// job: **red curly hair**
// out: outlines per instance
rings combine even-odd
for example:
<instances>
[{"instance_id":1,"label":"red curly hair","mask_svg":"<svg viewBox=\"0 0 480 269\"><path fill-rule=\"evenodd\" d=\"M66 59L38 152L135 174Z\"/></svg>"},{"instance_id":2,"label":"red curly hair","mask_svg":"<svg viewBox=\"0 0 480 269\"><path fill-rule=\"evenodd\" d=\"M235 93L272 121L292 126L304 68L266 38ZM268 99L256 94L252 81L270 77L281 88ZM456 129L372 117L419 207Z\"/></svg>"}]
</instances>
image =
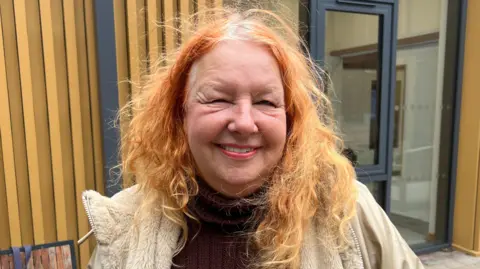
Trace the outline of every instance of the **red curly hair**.
<instances>
[{"instance_id":1,"label":"red curly hair","mask_svg":"<svg viewBox=\"0 0 480 269\"><path fill-rule=\"evenodd\" d=\"M155 210L160 210L164 215L180 225L183 231L183 242L177 251L184 247L187 234L186 218L191 216L187 209L187 203L199 191L195 178L195 166L183 128L189 72L196 61L214 48L220 41L228 39L246 39L266 47L277 61L284 84L288 134L282 158L271 178L265 195L260 202L265 210L264 216L254 232L249 236L259 253L251 263L261 268L299 268L301 246L308 227L313 222L319 223L326 233L322 240L331 247L341 247L347 244L347 229L349 221L355 214L356 191L354 187L354 171L349 161L341 155L342 141L336 134L330 102L321 90L323 83L319 70L310 58L303 53L301 40L280 17L269 11L249 10L241 13L227 10L215 10L202 17L196 16L194 20L198 28L176 53L172 62L159 61L151 66L155 69L138 90L139 94L121 111L121 117L131 117L122 140L123 161L122 168L126 175L132 174L144 198L136 216L138 220ZM235 29L248 29L240 34Z\"/></svg>"}]
</instances>

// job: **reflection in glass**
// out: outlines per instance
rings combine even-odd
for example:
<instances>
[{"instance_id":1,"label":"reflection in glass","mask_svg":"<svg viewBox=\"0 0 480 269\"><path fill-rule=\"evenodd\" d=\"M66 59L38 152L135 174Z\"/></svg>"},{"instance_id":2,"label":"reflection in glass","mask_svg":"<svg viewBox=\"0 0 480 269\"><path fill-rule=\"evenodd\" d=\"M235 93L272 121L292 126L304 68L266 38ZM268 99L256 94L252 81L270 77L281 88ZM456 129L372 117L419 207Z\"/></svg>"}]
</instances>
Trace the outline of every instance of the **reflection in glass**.
<instances>
[{"instance_id":1,"label":"reflection in glass","mask_svg":"<svg viewBox=\"0 0 480 269\"><path fill-rule=\"evenodd\" d=\"M378 41L379 17L375 15L331 11L327 11L326 20L325 60L324 67L331 81L325 90L333 104L335 119L342 134L347 148L354 153L357 160L357 166L378 164L380 98L382 90L378 81Z\"/></svg>"},{"instance_id":2,"label":"reflection in glass","mask_svg":"<svg viewBox=\"0 0 480 269\"><path fill-rule=\"evenodd\" d=\"M385 197L385 191L384 193L385 187L385 182L374 181L370 181L364 183L369 190L370 191L377 202L379 204L382 206L384 205Z\"/></svg>"},{"instance_id":3,"label":"reflection in glass","mask_svg":"<svg viewBox=\"0 0 480 269\"><path fill-rule=\"evenodd\" d=\"M396 53L396 85L394 91L395 98L394 117L394 133L391 193L391 210L390 217L408 243L413 246L446 241L446 214L436 214L447 208L437 208L438 200L438 185L440 172L438 164L439 158L449 158L439 155L439 143L442 132L450 132L450 130L442 130L442 99L444 89L443 84L443 59L445 55L445 41L441 38L445 36L446 10L446 1L429 0L425 1L413 1L399 0L397 55Z\"/></svg>"}]
</instances>

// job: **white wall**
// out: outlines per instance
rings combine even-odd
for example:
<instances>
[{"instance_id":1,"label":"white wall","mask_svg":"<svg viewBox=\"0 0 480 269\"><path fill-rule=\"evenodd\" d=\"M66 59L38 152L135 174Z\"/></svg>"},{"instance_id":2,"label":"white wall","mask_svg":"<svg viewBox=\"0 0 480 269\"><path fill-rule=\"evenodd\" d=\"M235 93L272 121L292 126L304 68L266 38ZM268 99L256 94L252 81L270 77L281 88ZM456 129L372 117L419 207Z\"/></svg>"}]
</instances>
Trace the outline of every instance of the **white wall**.
<instances>
[{"instance_id":1,"label":"white wall","mask_svg":"<svg viewBox=\"0 0 480 269\"><path fill-rule=\"evenodd\" d=\"M399 0L398 34L398 37L401 38L425 34L439 31L441 14L441 4L442 0Z\"/></svg>"},{"instance_id":2,"label":"white wall","mask_svg":"<svg viewBox=\"0 0 480 269\"><path fill-rule=\"evenodd\" d=\"M375 15L355 14L351 13L328 11L326 17L327 31L326 44L327 52L376 43L378 38L379 17ZM402 38L431 33L439 31L441 0L399 0L398 34L398 38Z\"/></svg>"}]
</instances>

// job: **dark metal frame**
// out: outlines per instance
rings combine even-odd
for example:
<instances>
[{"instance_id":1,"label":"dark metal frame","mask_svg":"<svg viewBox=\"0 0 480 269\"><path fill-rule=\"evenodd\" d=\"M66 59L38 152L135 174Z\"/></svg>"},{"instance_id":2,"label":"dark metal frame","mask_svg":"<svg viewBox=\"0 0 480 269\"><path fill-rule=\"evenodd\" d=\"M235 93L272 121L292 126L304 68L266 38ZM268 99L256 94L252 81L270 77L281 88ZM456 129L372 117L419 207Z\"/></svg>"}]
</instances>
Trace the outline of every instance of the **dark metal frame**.
<instances>
[{"instance_id":1,"label":"dark metal frame","mask_svg":"<svg viewBox=\"0 0 480 269\"><path fill-rule=\"evenodd\" d=\"M447 52L450 48L455 53L450 62L445 61L446 70L445 74L451 73L452 78L451 78L454 89L453 91L454 109L453 118L451 124L453 126L450 138L452 143L452 147L449 153L451 157L450 169L449 173L448 192L449 199L448 206L449 210L448 215L447 242L451 245L453 237L453 218L455 197L458 156L459 134L460 125L461 103L463 76L464 54L466 27L468 0L449 0L448 13L449 11L448 18L447 27L453 27L452 31L446 31L455 34L451 39L453 41L452 47L449 48L447 43ZM447 76L443 79L448 83ZM447 70L450 63L452 66ZM444 83L444 87L449 84ZM453 21L450 23L450 18Z\"/></svg>"},{"instance_id":2,"label":"dark metal frame","mask_svg":"<svg viewBox=\"0 0 480 269\"><path fill-rule=\"evenodd\" d=\"M394 101L394 96L392 83L395 83L395 74L396 28L398 5L396 1L389 1L330 0L323 0L321 1L311 1L310 34L310 42L311 54L315 61L321 66L324 59L324 51L325 29L326 26L325 17L327 11L335 11L377 15L379 16L379 34L378 39L379 71L377 75L377 81L380 81L381 88L380 99L380 109L378 157L378 164L361 166L356 168L357 177L362 182L385 182L384 187L384 192L389 198L392 172L391 163L393 154L391 149L393 144L393 121L389 119L394 112L392 104ZM386 212L390 212L390 199L384 199L383 206Z\"/></svg>"}]
</instances>

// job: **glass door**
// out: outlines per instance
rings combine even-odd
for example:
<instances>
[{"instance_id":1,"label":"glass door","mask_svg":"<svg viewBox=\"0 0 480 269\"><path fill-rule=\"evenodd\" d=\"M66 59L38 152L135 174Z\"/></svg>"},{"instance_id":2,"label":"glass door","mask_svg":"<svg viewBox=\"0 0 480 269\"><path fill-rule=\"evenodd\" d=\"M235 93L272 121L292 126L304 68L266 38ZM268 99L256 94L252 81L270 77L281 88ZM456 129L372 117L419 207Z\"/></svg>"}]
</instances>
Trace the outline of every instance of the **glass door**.
<instances>
[{"instance_id":1,"label":"glass door","mask_svg":"<svg viewBox=\"0 0 480 269\"><path fill-rule=\"evenodd\" d=\"M395 5L393 1L367 0L323 0L319 1L311 1L311 8L315 15L311 17L310 38L310 44L312 56L325 71L326 85L324 90L333 103L335 119L345 143L346 148L345 153L355 165L358 179L366 184L386 211L389 212L389 192L392 172L390 144L395 137L390 137L392 127L389 119L393 90L393 79L392 68L395 58L393 57L395 32L394 11Z\"/></svg>"}]
</instances>

